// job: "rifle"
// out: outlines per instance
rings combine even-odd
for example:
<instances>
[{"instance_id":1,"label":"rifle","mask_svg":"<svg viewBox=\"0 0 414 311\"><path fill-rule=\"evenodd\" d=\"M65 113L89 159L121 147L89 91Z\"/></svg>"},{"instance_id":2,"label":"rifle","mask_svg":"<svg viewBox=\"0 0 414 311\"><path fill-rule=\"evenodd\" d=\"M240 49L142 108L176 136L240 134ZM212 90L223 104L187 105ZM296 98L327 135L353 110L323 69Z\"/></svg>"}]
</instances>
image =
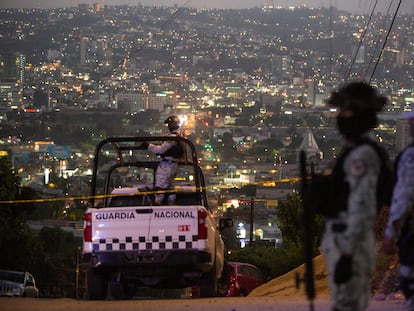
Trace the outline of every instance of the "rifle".
<instances>
[{"instance_id":1,"label":"rifle","mask_svg":"<svg viewBox=\"0 0 414 311\"><path fill-rule=\"evenodd\" d=\"M303 278L298 273L296 276L296 287L299 288L301 282L305 282L305 288L306 292L310 305L310 311L314 311L314 306L313 301L315 297L315 289L314 280L312 240L313 239L312 228L313 215L312 211L308 205L306 201L306 190L308 182L306 157L306 153L303 149L300 152L300 162L301 184L301 193L303 213L302 212L303 234L303 242L305 262L305 270Z\"/></svg>"}]
</instances>

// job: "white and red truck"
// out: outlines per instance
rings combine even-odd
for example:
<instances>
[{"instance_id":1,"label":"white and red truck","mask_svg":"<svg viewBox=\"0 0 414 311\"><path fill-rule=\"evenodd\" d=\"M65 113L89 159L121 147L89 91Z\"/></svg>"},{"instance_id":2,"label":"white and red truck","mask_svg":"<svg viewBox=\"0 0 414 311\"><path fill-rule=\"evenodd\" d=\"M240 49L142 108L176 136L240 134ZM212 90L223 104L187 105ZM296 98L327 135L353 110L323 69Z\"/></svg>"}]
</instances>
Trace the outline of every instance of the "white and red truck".
<instances>
[{"instance_id":1,"label":"white and red truck","mask_svg":"<svg viewBox=\"0 0 414 311\"><path fill-rule=\"evenodd\" d=\"M204 177L199 165L195 147L191 141L181 137L113 137L101 141L95 149L94 162L89 206L84 215L84 237L81 267L86 273L86 285L89 299L96 300L106 299L108 290L114 299L131 299L139 287L178 288L198 286L200 297L224 296L228 288L230 275L225 259L225 248L220 231L233 225L231 219L221 219L217 225L208 205ZM172 140L182 145L185 151L184 157L178 161L178 173L175 179L175 189L166 191L166 195L173 193L177 197L174 204L154 205L154 196L159 190L155 189L155 174L160 158L141 147L142 142L153 143L161 143L166 140Z\"/></svg>"}]
</instances>

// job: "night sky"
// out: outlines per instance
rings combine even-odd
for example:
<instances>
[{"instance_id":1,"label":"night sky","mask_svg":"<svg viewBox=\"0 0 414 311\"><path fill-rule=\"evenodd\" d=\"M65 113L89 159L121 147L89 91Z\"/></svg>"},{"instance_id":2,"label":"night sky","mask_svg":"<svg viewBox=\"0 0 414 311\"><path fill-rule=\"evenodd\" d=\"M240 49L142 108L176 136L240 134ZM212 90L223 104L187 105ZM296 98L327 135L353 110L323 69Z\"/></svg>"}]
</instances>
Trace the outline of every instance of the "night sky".
<instances>
[{"instance_id":1,"label":"night sky","mask_svg":"<svg viewBox=\"0 0 414 311\"><path fill-rule=\"evenodd\" d=\"M284 7L305 4L311 7L329 6L331 5L344 10L355 13L371 13L375 1L371 0L254 0L198 0L191 0L186 4L187 0L0 0L0 8L36 8L47 9L61 7L72 7L76 6L80 3L85 3L92 4L97 2L110 5L117 4L126 4L135 5L140 3L144 5L161 5L172 6L172 5L202 8L249 8L257 6L267 5L271 4ZM385 12L392 2L390 13L394 13L399 1L399 0L379 0L376 9ZM414 2L411 0L402 0L402 4L400 8L400 13L408 13L414 11Z\"/></svg>"}]
</instances>

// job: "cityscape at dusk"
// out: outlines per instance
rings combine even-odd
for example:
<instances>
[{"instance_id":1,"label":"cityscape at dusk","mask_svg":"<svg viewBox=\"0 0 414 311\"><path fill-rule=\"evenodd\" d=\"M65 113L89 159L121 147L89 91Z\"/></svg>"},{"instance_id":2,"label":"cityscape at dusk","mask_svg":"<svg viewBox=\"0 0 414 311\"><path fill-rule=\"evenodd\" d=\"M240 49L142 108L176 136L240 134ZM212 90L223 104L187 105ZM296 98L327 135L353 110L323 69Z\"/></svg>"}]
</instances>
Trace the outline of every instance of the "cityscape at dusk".
<instances>
[{"instance_id":1,"label":"cityscape at dusk","mask_svg":"<svg viewBox=\"0 0 414 311\"><path fill-rule=\"evenodd\" d=\"M390 17L377 13L367 26L368 17L331 9L279 9L267 7L235 11L199 11L195 9L159 8L140 6L123 7L101 6L97 3L92 6L85 4L71 8L40 11L0 11L2 32L0 51L2 56L1 85L1 150L11 150L12 159L25 185L41 189L45 187L45 170L62 178L79 175L80 180L87 180L90 169L88 160L95 144L107 136L162 135L162 122L169 113L185 116L184 131L198 146L209 183L213 185L239 186L269 179L270 190L261 186L262 191L271 192L273 197L265 205L277 204L279 190L285 196L286 188L273 180L297 177L297 151L304 146L321 169L329 165L339 150L340 140L330 111L325 102L332 90L345 81L352 79L370 80L390 100L377 131L378 138L393 157L407 142L408 138L404 131L397 131L403 124L398 121L398 114L412 104L414 75L412 47L414 43L413 15L399 15L388 38L384 37L391 25ZM86 184L72 190L71 195L81 195L88 188ZM385 48L380 50L384 40L388 40ZM238 159L235 163L225 159Z\"/></svg>"},{"instance_id":2,"label":"cityscape at dusk","mask_svg":"<svg viewBox=\"0 0 414 311\"><path fill-rule=\"evenodd\" d=\"M283 245L282 234L275 221L277 208L300 190L298 152L304 150L318 173L333 164L341 150L341 138L335 126L334 111L326 104L330 94L346 81L358 79L368 81L389 101L379 116L379 124L374 133L377 142L394 158L410 141L406 121L398 119L401 112L411 109L414 99L414 7L406 0L395 17L396 1L386 15L386 3L382 1L374 13L361 1L258 1L209 1L208 9L200 0L181 3L174 1L0 1L0 157L8 157L19 180L19 186L42 199L58 198L49 208L32 208L31 229L35 231L47 222L66 228L78 238L82 237L83 213L88 201L79 198L89 195L93 155L97 144L106 137L164 135L164 120L172 114L180 117L183 134L193 142L197 150L215 215L234 217L240 245L248 244L247 228L253 227L250 211L252 201L245 198L254 197L256 216L254 223L255 240L268 241L275 249Z\"/></svg>"}]
</instances>

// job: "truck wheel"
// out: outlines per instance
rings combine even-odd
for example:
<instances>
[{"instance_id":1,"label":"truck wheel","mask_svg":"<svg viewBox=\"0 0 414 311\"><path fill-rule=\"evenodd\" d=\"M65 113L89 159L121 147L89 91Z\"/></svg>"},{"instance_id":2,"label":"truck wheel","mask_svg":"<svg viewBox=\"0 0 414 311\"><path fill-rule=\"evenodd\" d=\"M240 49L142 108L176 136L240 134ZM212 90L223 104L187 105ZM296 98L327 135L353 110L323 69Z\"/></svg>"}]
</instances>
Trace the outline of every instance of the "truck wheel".
<instances>
[{"instance_id":1,"label":"truck wheel","mask_svg":"<svg viewBox=\"0 0 414 311\"><path fill-rule=\"evenodd\" d=\"M123 281L122 280L118 282L117 280L110 280L109 283L110 292L112 297L116 300L128 300L132 298L135 294L136 293L136 289L135 284L128 283Z\"/></svg>"},{"instance_id":2,"label":"truck wheel","mask_svg":"<svg viewBox=\"0 0 414 311\"><path fill-rule=\"evenodd\" d=\"M216 265L214 265L210 271L204 274L200 280L199 289L199 296L200 298L213 297L217 296L217 283Z\"/></svg>"},{"instance_id":3,"label":"truck wheel","mask_svg":"<svg viewBox=\"0 0 414 311\"><path fill-rule=\"evenodd\" d=\"M108 283L107 276L104 274L100 273L96 273L92 271L87 271L86 274L87 291L88 297L91 300L103 300L105 299L107 295Z\"/></svg>"}]
</instances>

